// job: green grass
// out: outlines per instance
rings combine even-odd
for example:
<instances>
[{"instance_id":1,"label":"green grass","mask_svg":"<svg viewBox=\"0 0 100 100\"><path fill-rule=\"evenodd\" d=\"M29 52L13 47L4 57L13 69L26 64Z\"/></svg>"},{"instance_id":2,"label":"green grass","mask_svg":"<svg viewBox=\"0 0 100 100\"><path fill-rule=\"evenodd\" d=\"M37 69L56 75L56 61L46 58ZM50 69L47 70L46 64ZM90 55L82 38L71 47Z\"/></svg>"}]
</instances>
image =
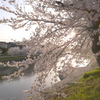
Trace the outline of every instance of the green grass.
<instances>
[{"instance_id":1,"label":"green grass","mask_svg":"<svg viewBox=\"0 0 100 100\"><path fill-rule=\"evenodd\" d=\"M77 81L81 84L72 84L67 87L61 91L60 90L61 94L63 92L65 93L67 97L65 98L61 96L59 97L56 95L55 95L51 98L48 100L100 100L100 68L96 69L92 71L85 73L82 78Z\"/></svg>"}]
</instances>

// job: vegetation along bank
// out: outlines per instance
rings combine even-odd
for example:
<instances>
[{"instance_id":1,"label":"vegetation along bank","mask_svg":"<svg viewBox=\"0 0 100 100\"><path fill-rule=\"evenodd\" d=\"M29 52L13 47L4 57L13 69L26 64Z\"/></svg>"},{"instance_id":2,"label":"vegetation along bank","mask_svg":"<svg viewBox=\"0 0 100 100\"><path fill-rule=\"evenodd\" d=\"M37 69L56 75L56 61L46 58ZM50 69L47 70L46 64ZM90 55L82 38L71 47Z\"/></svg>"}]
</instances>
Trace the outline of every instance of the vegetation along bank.
<instances>
[{"instance_id":1,"label":"vegetation along bank","mask_svg":"<svg viewBox=\"0 0 100 100\"><path fill-rule=\"evenodd\" d=\"M100 68L96 68L96 69L85 73L82 77L83 78L80 78L77 82L70 84L65 88L63 90L59 91L59 95L57 94L50 98L49 100L100 100Z\"/></svg>"}]
</instances>

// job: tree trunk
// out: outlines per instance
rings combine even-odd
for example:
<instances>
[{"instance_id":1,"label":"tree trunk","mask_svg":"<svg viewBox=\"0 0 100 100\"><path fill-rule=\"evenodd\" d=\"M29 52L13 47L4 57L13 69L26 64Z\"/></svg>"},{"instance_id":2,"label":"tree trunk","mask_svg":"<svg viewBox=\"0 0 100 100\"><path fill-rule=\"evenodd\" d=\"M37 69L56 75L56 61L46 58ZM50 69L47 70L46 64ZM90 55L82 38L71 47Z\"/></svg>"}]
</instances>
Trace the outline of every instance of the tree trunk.
<instances>
[{"instance_id":1,"label":"tree trunk","mask_svg":"<svg viewBox=\"0 0 100 100\"><path fill-rule=\"evenodd\" d=\"M99 39L99 34L95 34L97 35L94 35L90 38L92 38L92 52L95 54L97 62L100 68L100 45L98 45Z\"/></svg>"}]
</instances>

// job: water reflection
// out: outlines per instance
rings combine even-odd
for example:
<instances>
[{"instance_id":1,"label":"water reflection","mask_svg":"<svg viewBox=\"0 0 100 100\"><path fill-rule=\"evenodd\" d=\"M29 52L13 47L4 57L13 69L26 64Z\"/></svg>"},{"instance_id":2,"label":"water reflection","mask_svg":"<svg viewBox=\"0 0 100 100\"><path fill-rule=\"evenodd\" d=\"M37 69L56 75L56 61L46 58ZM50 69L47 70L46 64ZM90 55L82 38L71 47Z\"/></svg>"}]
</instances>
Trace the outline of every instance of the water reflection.
<instances>
[{"instance_id":1,"label":"water reflection","mask_svg":"<svg viewBox=\"0 0 100 100\"><path fill-rule=\"evenodd\" d=\"M23 94L22 91L30 88L32 83L34 82L35 75L34 74L30 74L32 75L22 77L11 82L8 82L8 80L6 80L0 83L0 100L21 100L29 95L30 94Z\"/></svg>"},{"instance_id":2,"label":"water reflection","mask_svg":"<svg viewBox=\"0 0 100 100\"><path fill-rule=\"evenodd\" d=\"M34 81L37 75L35 74L29 74L31 75L20 77L22 78L15 79L15 80L10 82L7 80L4 81L0 83L0 100L22 100L27 97L31 95L28 93L24 93L26 94L22 93L24 89L25 90L30 89L30 88L32 84L33 82L34 84ZM59 77L55 78L57 79L52 81L52 80L55 75L55 73L52 69L51 71L48 75L46 79L46 87L47 87L51 85L51 80L53 85L54 84L60 81Z\"/></svg>"}]
</instances>

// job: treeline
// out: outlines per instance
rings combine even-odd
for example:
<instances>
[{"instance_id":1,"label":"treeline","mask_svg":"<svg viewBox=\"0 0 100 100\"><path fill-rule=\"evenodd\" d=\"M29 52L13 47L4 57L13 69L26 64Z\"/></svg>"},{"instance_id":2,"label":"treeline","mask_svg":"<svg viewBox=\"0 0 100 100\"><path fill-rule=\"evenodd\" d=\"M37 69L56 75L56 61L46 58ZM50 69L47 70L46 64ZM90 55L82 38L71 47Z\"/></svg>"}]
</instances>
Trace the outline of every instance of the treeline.
<instances>
[{"instance_id":1,"label":"treeline","mask_svg":"<svg viewBox=\"0 0 100 100\"><path fill-rule=\"evenodd\" d=\"M7 53L8 49L9 48L0 47L0 53Z\"/></svg>"},{"instance_id":2,"label":"treeline","mask_svg":"<svg viewBox=\"0 0 100 100\"><path fill-rule=\"evenodd\" d=\"M21 49L18 47L12 47L8 49L9 48L0 47L0 54L4 55L3 54L14 56L21 55L19 54L24 55L26 55L30 48L31 47L24 47Z\"/></svg>"}]
</instances>

